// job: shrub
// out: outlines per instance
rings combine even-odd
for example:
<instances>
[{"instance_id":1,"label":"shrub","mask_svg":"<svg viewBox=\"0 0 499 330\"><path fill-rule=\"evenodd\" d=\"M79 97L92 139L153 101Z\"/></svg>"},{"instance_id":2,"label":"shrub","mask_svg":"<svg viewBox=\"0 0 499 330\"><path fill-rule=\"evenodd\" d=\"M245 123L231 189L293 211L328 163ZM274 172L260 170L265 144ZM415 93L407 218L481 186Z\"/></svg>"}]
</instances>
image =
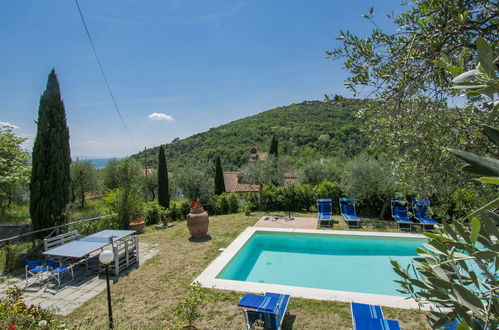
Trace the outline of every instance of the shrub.
<instances>
[{"instance_id":1,"label":"shrub","mask_svg":"<svg viewBox=\"0 0 499 330\"><path fill-rule=\"evenodd\" d=\"M55 315L39 306L31 305L28 306L24 301L21 289L16 287L8 287L6 297L0 299L0 327L7 329L28 329L39 328L39 322L43 320L46 321L46 329L66 328Z\"/></svg>"},{"instance_id":2,"label":"shrub","mask_svg":"<svg viewBox=\"0 0 499 330\"><path fill-rule=\"evenodd\" d=\"M350 197L354 197L363 206L362 208L370 213L378 214L382 217L388 203L394 196L394 178L387 162L381 159L376 159L366 154L362 154L348 162L345 167L345 174L342 183L342 188ZM382 214L379 214L380 209Z\"/></svg>"},{"instance_id":3,"label":"shrub","mask_svg":"<svg viewBox=\"0 0 499 330\"><path fill-rule=\"evenodd\" d=\"M170 206L167 210L169 214L170 220L185 220L186 216L189 212L190 208L190 202L184 199L179 199L181 200L172 201L170 202Z\"/></svg>"},{"instance_id":4,"label":"shrub","mask_svg":"<svg viewBox=\"0 0 499 330\"><path fill-rule=\"evenodd\" d=\"M262 190L261 191L261 196L262 206L263 210L267 211L274 210L278 209L279 202L277 198L277 188L274 184L271 184L264 186Z\"/></svg>"},{"instance_id":5,"label":"shrub","mask_svg":"<svg viewBox=\"0 0 499 330\"><path fill-rule=\"evenodd\" d=\"M239 195L235 193L230 193L226 195L226 196L228 207L228 213L235 213L239 212L239 207L240 201L241 199Z\"/></svg>"},{"instance_id":6,"label":"shrub","mask_svg":"<svg viewBox=\"0 0 499 330\"><path fill-rule=\"evenodd\" d=\"M247 193L243 195L244 202L243 207L244 210L248 210L253 211L257 210L257 204L258 202L257 197L255 194L251 193Z\"/></svg>"},{"instance_id":7,"label":"shrub","mask_svg":"<svg viewBox=\"0 0 499 330\"><path fill-rule=\"evenodd\" d=\"M457 188L453 193L451 197L451 206L450 211L454 217L462 217L473 210L483 203L482 199L476 190L469 188Z\"/></svg>"},{"instance_id":8,"label":"shrub","mask_svg":"<svg viewBox=\"0 0 499 330\"><path fill-rule=\"evenodd\" d=\"M180 207L180 203L175 201L171 201L170 204L170 206L167 211L168 211L169 215L171 220L177 220L181 219L182 215L182 213Z\"/></svg>"},{"instance_id":9,"label":"shrub","mask_svg":"<svg viewBox=\"0 0 499 330\"><path fill-rule=\"evenodd\" d=\"M143 203L139 197L135 193L129 192L123 189L119 188L107 192L103 198L106 205L111 212L118 214L118 221L121 228L127 228L129 223L131 219L138 217L142 208Z\"/></svg>"},{"instance_id":10,"label":"shrub","mask_svg":"<svg viewBox=\"0 0 499 330\"><path fill-rule=\"evenodd\" d=\"M316 198L330 198L332 201L332 209L334 213L340 213L339 206L339 198L343 196L343 192L340 184L336 182L332 182L327 180L323 180L319 185L315 187L316 194Z\"/></svg>"},{"instance_id":11,"label":"shrub","mask_svg":"<svg viewBox=\"0 0 499 330\"><path fill-rule=\"evenodd\" d=\"M157 200L155 200L147 203L145 209L145 219L146 225L151 225L160 223L166 215L166 209L161 206Z\"/></svg>"},{"instance_id":12,"label":"shrub","mask_svg":"<svg viewBox=\"0 0 499 330\"><path fill-rule=\"evenodd\" d=\"M213 197L214 202L214 210L215 214L225 214L229 213L229 206L227 198L227 193L223 193L221 194Z\"/></svg>"},{"instance_id":13,"label":"shrub","mask_svg":"<svg viewBox=\"0 0 499 330\"><path fill-rule=\"evenodd\" d=\"M118 219L118 214L110 214L100 219L91 221L77 223L68 226L68 232L70 231L77 230L80 235L86 236L97 232L102 230L111 229L119 229L120 225Z\"/></svg>"},{"instance_id":14,"label":"shrub","mask_svg":"<svg viewBox=\"0 0 499 330\"><path fill-rule=\"evenodd\" d=\"M201 315L199 311L200 307L204 304L205 294L204 290L198 282L193 285L189 286L188 291L188 295L182 298L177 304L175 310L175 315L179 317L180 321L177 325L184 327L192 327L195 320L199 319Z\"/></svg>"},{"instance_id":15,"label":"shrub","mask_svg":"<svg viewBox=\"0 0 499 330\"><path fill-rule=\"evenodd\" d=\"M30 242L15 242L13 243L5 244L0 250L2 255L3 263L3 273L10 273L22 267L22 258L30 246Z\"/></svg>"}]
</instances>

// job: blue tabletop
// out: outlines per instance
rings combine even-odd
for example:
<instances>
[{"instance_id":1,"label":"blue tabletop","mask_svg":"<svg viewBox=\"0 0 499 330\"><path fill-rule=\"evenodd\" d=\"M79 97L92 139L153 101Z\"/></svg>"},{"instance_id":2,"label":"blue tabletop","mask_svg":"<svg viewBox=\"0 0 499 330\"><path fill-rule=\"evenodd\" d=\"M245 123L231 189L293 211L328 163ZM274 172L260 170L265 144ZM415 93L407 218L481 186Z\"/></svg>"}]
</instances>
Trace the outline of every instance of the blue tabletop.
<instances>
[{"instance_id":1,"label":"blue tabletop","mask_svg":"<svg viewBox=\"0 0 499 330\"><path fill-rule=\"evenodd\" d=\"M43 252L42 254L51 256L75 258L82 258L97 250L98 250L112 243L113 242L135 233L133 230L104 230L80 239Z\"/></svg>"}]
</instances>

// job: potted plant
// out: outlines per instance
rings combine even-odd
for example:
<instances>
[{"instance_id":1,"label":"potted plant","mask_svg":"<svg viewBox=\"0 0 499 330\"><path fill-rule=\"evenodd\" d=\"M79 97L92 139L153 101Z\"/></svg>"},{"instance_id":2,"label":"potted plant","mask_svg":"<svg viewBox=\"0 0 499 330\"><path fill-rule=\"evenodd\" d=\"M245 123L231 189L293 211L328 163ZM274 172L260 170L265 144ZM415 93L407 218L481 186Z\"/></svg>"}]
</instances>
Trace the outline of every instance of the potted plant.
<instances>
[{"instance_id":1,"label":"potted plant","mask_svg":"<svg viewBox=\"0 0 499 330\"><path fill-rule=\"evenodd\" d=\"M244 212L246 216L250 216L251 215L251 211L255 209L256 205L251 201L249 200L245 200L244 203Z\"/></svg>"},{"instance_id":2,"label":"potted plant","mask_svg":"<svg viewBox=\"0 0 499 330\"><path fill-rule=\"evenodd\" d=\"M143 220L139 219L135 219L130 222L129 227L130 230L133 230L138 234L143 232L145 226L145 222Z\"/></svg>"},{"instance_id":3,"label":"potted plant","mask_svg":"<svg viewBox=\"0 0 499 330\"><path fill-rule=\"evenodd\" d=\"M201 203L195 200L191 205L190 213L186 215L187 222L187 226L192 237L195 238L200 238L206 236L208 229L209 222L208 213L204 209Z\"/></svg>"}]
</instances>

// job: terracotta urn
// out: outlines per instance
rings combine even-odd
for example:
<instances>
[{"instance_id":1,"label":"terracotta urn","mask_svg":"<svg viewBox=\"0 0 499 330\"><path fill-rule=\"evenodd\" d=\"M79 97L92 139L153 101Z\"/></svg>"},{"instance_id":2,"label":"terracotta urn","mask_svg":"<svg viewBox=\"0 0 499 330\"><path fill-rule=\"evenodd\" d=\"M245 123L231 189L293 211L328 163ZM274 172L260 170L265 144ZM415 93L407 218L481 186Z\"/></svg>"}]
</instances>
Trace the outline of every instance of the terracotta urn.
<instances>
[{"instance_id":1,"label":"terracotta urn","mask_svg":"<svg viewBox=\"0 0 499 330\"><path fill-rule=\"evenodd\" d=\"M194 207L190 209L190 213L186 217L187 221L187 225L190 233L193 238L200 238L206 236L208 231L209 221L208 214L203 207Z\"/></svg>"},{"instance_id":2,"label":"terracotta urn","mask_svg":"<svg viewBox=\"0 0 499 330\"><path fill-rule=\"evenodd\" d=\"M145 227L145 222L140 222L142 223L130 223L129 225L129 229L132 230L133 230L138 234L142 233Z\"/></svg>"}]
</instances>

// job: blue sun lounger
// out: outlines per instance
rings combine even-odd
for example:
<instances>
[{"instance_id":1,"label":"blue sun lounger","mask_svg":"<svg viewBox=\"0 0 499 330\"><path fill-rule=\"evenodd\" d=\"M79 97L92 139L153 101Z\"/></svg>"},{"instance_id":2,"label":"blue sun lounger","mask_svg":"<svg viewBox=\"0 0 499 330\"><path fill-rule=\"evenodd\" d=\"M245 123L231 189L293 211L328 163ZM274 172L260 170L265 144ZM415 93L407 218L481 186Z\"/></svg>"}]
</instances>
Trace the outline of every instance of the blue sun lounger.
<instances>
[{"instance_id":1,"label":"blue sun lounger","mask_svg":"<svg viewBox=\"0 0 499 330\"><path fill-rule=\"evenodd\" d=\"M322 226L323 221L328 223L324 226L331 227L332 217L332 200L330 199L317 199L318 219L319 226Z\"/></svg>"},{"instance_id":2,"label":"blue sun lounger","mask_svg":"<svg viewBox=\"0 0 499 330\"><path fill-rule=\"evenodd\" d=\"M351 302L351 309L353 329L356 330L400 330L400 326L398 321L392 320L387 320L384 318L382 310L380 306Z\"/></svg>"},{"instance_id":3,"label":"blue sun lounger","mask_svg":"<svg viewBox=\"0 0 499 330\"><path fill-rule=\"evenodd\" d=\"M430 205L430 201L426 198L422 198L424 199L417 200L413 197L412 204L415 219L422 225L423 230L427 230L426 226L432 227L428 230L434 229L434 225L438 224L438 222L428 216L428 208Z\"/></svg>"},{"instance_id":4,"label":"blue sun lounger","mask_svg":"<svg viewBox=\"0 0 499 330\"><path fill-rule=\"evenodd\" d=\"M340 212L343 217L349 228L359 228L360 226L360 219L356 214L355 204L355 200L356 199L352 198L343 197L339 199L340 207Z\"/></svg>"},{"instance_id":5,"label":"blue sun lounger","mask_svg":"<svg viewBox=\"0 0 499 330\"><path fill-rule=\"evenodd\" d=\"M408 218L407 211L408 213L407 206L407 202L404 200L391 200L391 210L392 216L397 223L399 229L402 230L412 230L412 224L413 224L412 220Z\"/></svg>"},{"instance_id":6,"label":"blue sun lounger","mask_svg":"<svg viewBox=\"0 0 499 330\"><path fill-rule=\"evenodd\" d=\"M282 324L287 307L291 296L282 294L268 292L263 296L251 294L245 294L238 303L238 307L243 307L245 316L246 328L250 329L254 322L258 320L263 321L265 329L281 329Z\"/></svg>"}]
</instances>

